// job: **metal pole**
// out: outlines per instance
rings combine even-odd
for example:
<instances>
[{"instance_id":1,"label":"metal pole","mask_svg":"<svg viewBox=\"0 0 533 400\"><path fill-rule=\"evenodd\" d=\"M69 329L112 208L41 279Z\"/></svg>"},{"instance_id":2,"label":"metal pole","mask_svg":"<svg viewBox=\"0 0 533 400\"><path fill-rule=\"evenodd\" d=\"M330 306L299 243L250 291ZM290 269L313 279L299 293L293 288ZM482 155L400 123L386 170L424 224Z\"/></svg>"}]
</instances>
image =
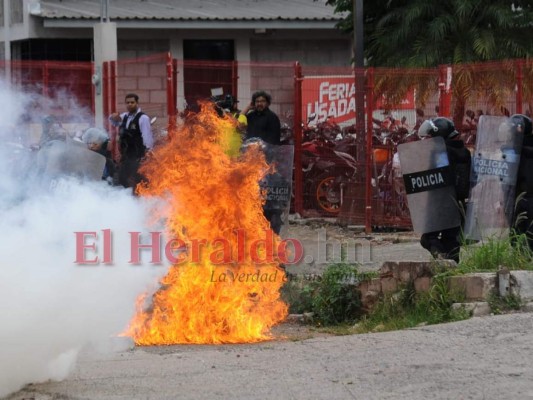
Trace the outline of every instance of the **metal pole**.
<instances>
[{"instance_id":1,"label":"metal pole","mask_svg":"<svg viewBox=\"0 0 533 400\"><path fill-rule=\"evenodd\" d=\"M364 60L363 27L363 0L353 0L353 16L354 48L354 55L356 90L356 129L357 133L362 134L365 130L365 124L364 120L365 116L364 109L364 100L365 90L364 83L365 79L364 74Z\"/></svg>"},{"instance_id":2,"label":"metal pole","mask_svg":"<svg viewBox=\"0 0 533 400\"><path fill-rule=\"evenodd\" d=\"M8 1L3 1L3 8L4 17L3 15L4 31L4 55L6 61L11 60L11 56L10 41L11 43L10 30L10 2Z\"/></svg>"},{"instance_id":3,"label":"metal pole","mask_svg":"<svg viewBox=\"0 0 533 400\"><path fill-rule=\"evenodd\" d=\"M372 229L372 222L373 212L372 203L373 199L372 192L373 190L371 182L372 172L372 138L373 130L372 132L373 125L372 121L373 109L374 72L374 68L369 68L367 72L367 80L366 95L367 105L366 103L367 110L366 143L365 162L366 166L365 171L365 233L371 233Z\"/></svg>"},{"instance_id":4,"label":"metal pole","mask_svg":"<svg viewBox=\"0 0 533 400\"><path fill-rule=\"evenodd\" d=\"M365 94L366 90L365 83L364 56L363 17L363 0L353 0L353 7L352 14L353 18L354 48L354 65L355 85L356 89L355 98L356 108L355 112L356 126L356 133L359 139L362 139L357 147L357 156L358 169L361 175L358 184L359 188L358 192L357 207L353 208L353 212L357 214L359 219L364 213L365 226L365 230L368 234L371 230L370 219L371 221L371 194L369 191L371 180L370 165L371 143L366 133L365 114ZM364 187L365 196L361 199L361 188Z\"/></svg>"},{"instance_id":5,"label":"metal pole","mask_svg":"<svg viewBox=\"0 0 533 400\"><path fill-rule=\"evenodd\" d=\"M294 211L302 216L303 212L303 182L302 159L302 115L302 68L299 62L294 62L294 105L293 128L294 150L294 186L293 190L295 195L294 200Z\"/></svg>"},{"instance_id":6,"label":"metal pole","mask_svg":"<svg viewBox=\"0 0 533 400\"><path fill-rule=\"evenodd\" d=\"M168 52L166 58L166 80L167 102L167 112L168 124L167 128L169 132L173 131L175 124L175 110L173 86L173 62L172 57L170 52Z\"/></svg>"},{"instance_id":7,"label":"metal pole","mask_svg":"<svg viewBox=\"0 0 533 400\"><path fill-rule=\"evenodd\" d=\"M109 0L100 0L100 22L108 22L109 20Z\"/></svg>"},{"instance_id":8,"label":"metal pole","mask_svg":"<svg viewBox=\"0 0 533 400\"><path fill-rule=\"evenodd\" d=\"M353 0L353 21L354 43L355 84L356 96L355 98L356 128L357 133L362 134L365 130L365 73L364 69L365 65L363 43L363 0Z\"/></svg>"},{"instance_id":9,"label":"metal pole","mask_svg":"<svg viewBox=\"0 0 533 400\"><path fill-rule=\"evenodd\" d=\"M523 104L523 60L517 60L515 65L516 69L516 89L517 87L516 94L516 113L522 114Z\"/></svg>"},{"instance_id":10,"label":"metal pole","mask_svg":"<svg viewBox=\"0 0 533 400\"><path fill-rule=\"evenodd\" d=\"M363 14L363 0L353 0L353 21L354 43L355 48L354 51L354 56L355 66L359 68L364 68L364 57L363 30L364 25Z\"/></svg>"},{"instance_id":11,"label":"metal pole","mask_svg":"<svg viewBox=\"0 0 533 400\"><path fill-rule=\"evenodd\" d=\"M6 84L10 85L11 81L11 41L10 18L10 1L3 1L3 19L4 27L3 31L4 35L4 44L5 76L4 76Z\"/></svg>"}]
</instances>

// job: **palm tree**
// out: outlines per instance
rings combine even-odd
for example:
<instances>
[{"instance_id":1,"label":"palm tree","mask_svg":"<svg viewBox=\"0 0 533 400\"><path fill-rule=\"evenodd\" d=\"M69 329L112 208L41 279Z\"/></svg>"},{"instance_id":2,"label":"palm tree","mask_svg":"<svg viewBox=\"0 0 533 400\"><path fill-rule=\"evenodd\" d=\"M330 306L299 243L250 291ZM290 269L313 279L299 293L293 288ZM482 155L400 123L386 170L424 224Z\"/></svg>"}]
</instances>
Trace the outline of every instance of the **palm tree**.
<instances>
[{"instance_id":1,"label":"palm tree","mask_svg":"<svg viewBox=\"0 0 533 400\"><path fill-rule=\"evenodd\" d=\"M530 32L533 27L533 6L530 1L498 0L494 1L480 0L442 0L438 2L425 0L378 0L369 4L369 10L365 9L365 55L369 66L389 67L431 68L447 64L459 64L454 69L452 88L455 97L454 120L461 121L467 100L473 96L490 96L489 100L496 105L503 104L503 100L514 87L515 71L514 64L503 63L496 71L482 70L471 63L529 57L533 54L533 43L530 39ZM411 80L405 77L398 78L389 74L383 74L384 80L401 79L397 87L408 87L410 82L422 93L428 93L427 84L433 84L434 79ZM352 0L330 0L329 4L336 6L336 11L351 11ZM340 26L348 32L353 27L351 13ZM531 76L529 65L524 74L526 79Z\"/></svg>"}]
</instances>

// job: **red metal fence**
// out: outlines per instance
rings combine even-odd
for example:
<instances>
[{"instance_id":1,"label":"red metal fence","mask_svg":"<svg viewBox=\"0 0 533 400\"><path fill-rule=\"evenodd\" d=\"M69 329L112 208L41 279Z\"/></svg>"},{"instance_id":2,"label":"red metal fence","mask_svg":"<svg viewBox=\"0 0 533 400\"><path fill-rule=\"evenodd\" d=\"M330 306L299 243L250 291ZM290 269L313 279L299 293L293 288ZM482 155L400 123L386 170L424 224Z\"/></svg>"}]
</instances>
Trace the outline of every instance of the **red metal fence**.
<instances>
[{"instance_id":1,"label":"red metal fence","mask_svg":"<svg viewBox=\"0 0 533 400\"><path fill-rule=\"evenodd\" d=\"M40 139L42 119L47 116L51 116L68 129L73 131L85 128L93 123L94 109L94 92L91 77L93 73L93 64L81 62L37 61L20 61L15 60L8 62L0 61L0 79L10 84L12 88L27 95L28 111L18 123L26 125L26 131L23 140L25 144L30 144Z\"/></svg>"},{"instance_id":2,"label":"red metal fence","mask_svg":"<svg viewBox=\"0 0 533 400\"><path fill-rule=\"evenodd\" d=\"M253 92L261 89L270 92L273 99L272 108L284 123L286 132L295 145L294 210L305 216L325 216L337 218L340 223L364 225L369 230L373 227L411 227L396 155L397 143L415 139L418 126L425 119L439 115L452 118L467 144L474 147L477 120L482 114L509 115L516 113L530 114L533 107L533 61L517 60L476 64L446 66L430 69L395 69L373 68L355 70L351 68L302 66L297 63L249 63L176 60L166 53L138 59L104 63L102 74L103 106L104 115L124 109L123 100L126 93L138 93L143 111L158 118L155 129L163 132L179 118L179 114L186 106L193 107L197 100L211 97L213 89L239 97L241 108L246 107ZM55 112L65 120L75 118L69 110L74 98L81 107L94 112L94 90L90 80L93 69L92 63L33 62L25 61L1 64L3 72L10 67L11 81L26 91L42 94L55 100Z\"/></svg>"}]
</instances>

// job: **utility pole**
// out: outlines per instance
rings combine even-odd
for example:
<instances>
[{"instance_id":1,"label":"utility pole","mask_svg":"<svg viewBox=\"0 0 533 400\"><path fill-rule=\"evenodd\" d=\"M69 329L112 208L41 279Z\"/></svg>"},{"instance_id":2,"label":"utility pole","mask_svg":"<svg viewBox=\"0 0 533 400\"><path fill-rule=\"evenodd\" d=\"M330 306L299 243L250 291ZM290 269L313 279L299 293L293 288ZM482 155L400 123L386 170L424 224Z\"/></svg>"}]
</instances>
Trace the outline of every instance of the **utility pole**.
<instances>
[{"instance_id":1,"label":"utility pole","mask_svg":"<svg viewBox=\"0 0 533 400\"><path fill-rule=\"evenodd\" d=\"M100 22L109 22L109 0L101 0L100 3Z\"/></svg>"},{"instance_id":2,"label":"utility pole","mask_svg":"<svg viewBox=\"0 0 533 400\"><path fill-rule=\"evenodd\" d=\"M364 64L363 23L363 0L353 0L353 8L352 13L353 17L354 47L353 51L354 55L355 78L356 88L356 129L358 134L364 133L365 127L365 118L364 105L365 87Z\"/></svg>"},{"instance_id":3,"label":"utility pole","mask_svg":"<svg viewBox=\"0 0 533 400\"><path fill-rule=\"evenodd\" d=\"M365 80L363 42L363 0L352 0L353 35L353 57L354 55L353 65L355 88L355 123L357 139L356 155L358 177L357 181L347 187L347 191L342 203L338 221L342 225L362 224L363 220L360 218L364 216L365 229L368 234L371 230L370 218L371 220L371 200L369 187L371 182L370 165L370 153L368 140L365 127Z\"/></svg>"},{"instance_id":4,"label":"utility pole","mask_svg":"<svg viewBox=\"0 0 533 400\"><path fill-rule=\"evenodd\" d=\"M105 127L109 112L114 109L115 105L110 103L104 111L104 98L106 94L104 90L104 85L110 86L109 76L104 75L104 62L117 61L117 30L116 23L110 21L109 10L109 0L100 0L100 22L93 25L94 65L94 73L92 78L92 82L95 87L95 127ZM106 99L115 97L107 95ZM108 79L104 83L104 78Z\"/></svg>"},{"instance_id":5,"label":"utility pole","mask_svg":"<svg viewBox=\"0 0 533 400\"><path fill-rule=\"evenodd\" d=\"M354 56L355 66L358 68L364 68L363 33L363 26L364 22L363 13L363 0L353 0L353 12L352 10L353 18L354 46Z\"/></svg>"},{"instance_id":6,"label":"utility pole","mask_svg":"<svg viewBox=\"0 0 533 400\"><path fill-rule=\"evenodd\" d=\"M364 23L363 0L353 0L353 8L352 12L353 18L355 83L356 85L356 131L358 138L357 160L364 184L364 190L358 193L364 193L364 201L358 200L362 207L364 203L364 211L365 229L366 233L371 233L372 206L371 185L371 156L372 148L371 137L366 133L365 112L365 96L366 92L364 62ZM371 107L371 104L366 104L367 107Z\"/></svg>"}]
</instances>

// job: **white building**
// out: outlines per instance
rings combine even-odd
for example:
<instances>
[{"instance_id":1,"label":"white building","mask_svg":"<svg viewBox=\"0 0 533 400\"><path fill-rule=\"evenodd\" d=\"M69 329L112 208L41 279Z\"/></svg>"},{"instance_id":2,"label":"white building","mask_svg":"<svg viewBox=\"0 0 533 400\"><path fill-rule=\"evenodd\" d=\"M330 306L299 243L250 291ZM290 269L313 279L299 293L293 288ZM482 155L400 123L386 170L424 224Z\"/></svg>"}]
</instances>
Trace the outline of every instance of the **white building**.
<instances>
[{"instance_id":1,"label":"white building","mask_svg":"<svg viewBox=\"0 0 533 400\"><path fill-rule=\"evenodd\" d=\"M0 58L7 60L35 60L94 61L97 69L104 61L129 59L168 52L177 60L199 60L236 61L239 65L238 93L247 96L251 88L250 72L244 66L251 63L277 63L299 61L302 65L317 66L349 66L352 58L352 40L350 35L343 34L335 26L341 19L324 0L156 0L42 0L1 0L0 39L5 46L0 46ZM180 63L177 108L183 107L188 89L184 82L187 73ZM101 98L95 96L96 112L101 109Z\"/></svg>"},{"instance_id":2,"label":"white building","mask_svg":"<svg viewBox=\"0 0 533 400\"><path fill-rule=\"evenodd\" d=\"M343 34L334 27L341 18L322 0L224 0L218 1L196 0L108 0L109 5L107 14L112 22L116 22L118 58L132 58L158 52L170 51L177 59L202 58L258 62L267 61L299 61L303 64L314 65L350 65L352 44L350 36ZM92 59L93 28L101 19L103 1L95 0L1 0L0 41L4 42L3 59L39 59L88 61Z\"/></svg>"}]
</instances>

